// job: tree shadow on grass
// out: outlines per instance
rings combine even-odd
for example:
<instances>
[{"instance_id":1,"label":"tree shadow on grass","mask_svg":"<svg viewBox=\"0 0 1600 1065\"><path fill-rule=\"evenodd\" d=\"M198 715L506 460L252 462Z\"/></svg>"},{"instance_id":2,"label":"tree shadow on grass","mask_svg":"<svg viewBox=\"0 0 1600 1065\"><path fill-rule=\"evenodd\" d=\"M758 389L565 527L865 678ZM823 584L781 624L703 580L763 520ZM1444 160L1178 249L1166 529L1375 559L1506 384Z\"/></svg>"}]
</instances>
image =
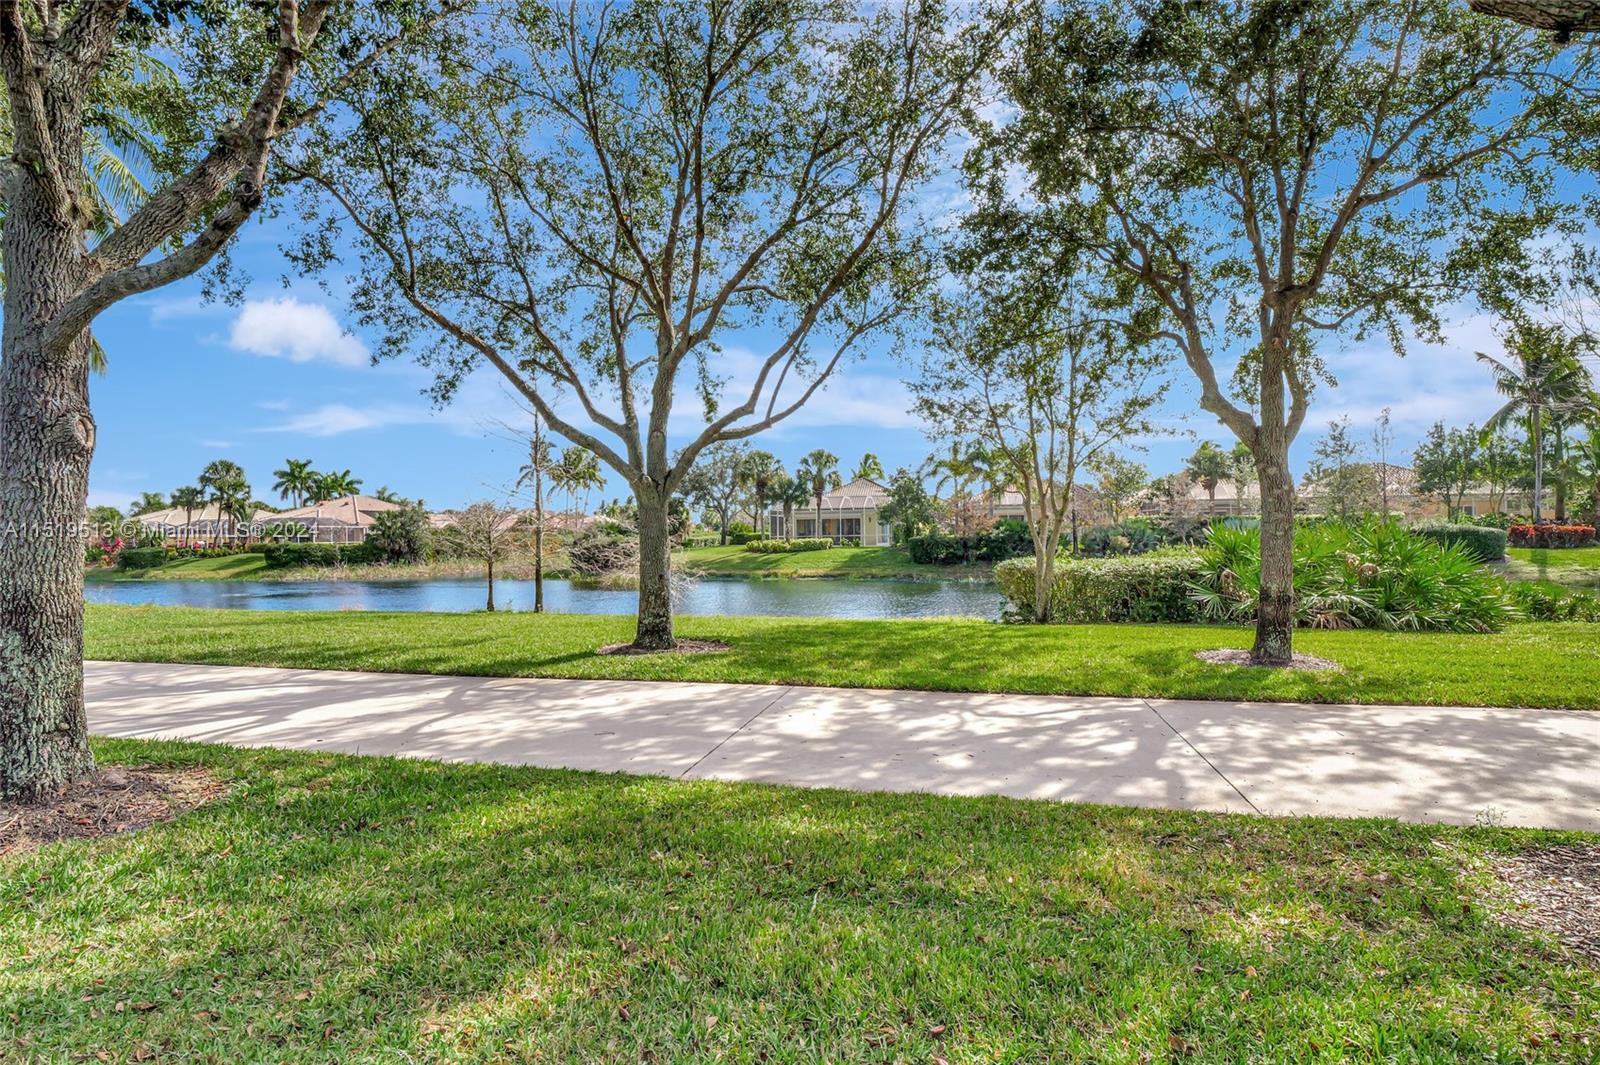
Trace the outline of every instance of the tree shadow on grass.
<instances>
[{"instance_id":1,"label":"tree shadow on grass","mask_svg":"<svg viewBox=\"0 0 1600 1065\"><path fill-rule=\"evenodd\" d=\"M396 1054L493 1060L542 1055L587 1060L724 1056L740 1060L872 1060L931 1057L1171 1054L1172 1040L1196 1040L1200 1060L1303 1055L1337 1037L1433 1054L1515 1052L1525 1025L1580 1027L1598 1016L1594 984L1529 950L1527 939L1461 910L1461 881L1437 831L1364 822L1284 822L982 799L893 798L480 767L228 752L162 747L163 761L230 760L246 782L233 799L127 841L49 851L0 874L0 908L25 904L37 917L4 933L31 958L0 993L0 1039L31 1035L31 1051L157 1048L174 1057L327 1061Z\"/></svg>"}]
</instances>

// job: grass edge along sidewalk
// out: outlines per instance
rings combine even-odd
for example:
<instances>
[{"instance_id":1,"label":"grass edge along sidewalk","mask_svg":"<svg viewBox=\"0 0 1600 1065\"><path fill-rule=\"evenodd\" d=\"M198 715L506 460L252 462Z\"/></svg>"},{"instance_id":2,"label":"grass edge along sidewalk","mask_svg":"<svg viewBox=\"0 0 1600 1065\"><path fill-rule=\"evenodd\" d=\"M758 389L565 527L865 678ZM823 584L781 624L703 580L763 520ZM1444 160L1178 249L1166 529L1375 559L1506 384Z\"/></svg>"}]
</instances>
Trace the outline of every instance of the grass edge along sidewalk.
<instances>
[{"instance_id":1,"label":"grass edge along sidewalk","mask_svg":"<svg viewBox=\"0 0 1600 1065\"><path fill-rule=\"evenodd\" d=\"M91 605L87 609L86 656L93 659L438 674L798 684L849 687L1259 701L1324 702L1600 709L1600 625L1519 623L1498 634L1474 635L1358 631L1298 633L1298 649L1340 663L1340 671L1318 673L1210 665L1194 658L1198 650L1249 646L1251 632L1239 627L1188 625L1007 626L971 620L855 621L797 618L685 617L678 619L679 635L728 642L729 651L694 655L600 656L597 648L631 639L634 621L626 616L257 611Z\"/></svg>"},{"instance_id":2,"label":"grass edge along sidewalk","mask_svg":"<svg viewBox=\"0 0 1600 1065\"><path fill-rule=\"evenodd\" d=\"M0 858L0 1058L260 1061L718 1058L773 1061L998 1060L1193 1061L1364 1059L1593 1061L1600 990L1590 963L1500 918L1513 907L1495 871L1546 844L1592 845L1587 837L1511 830L1185 813L999 799L872 794L137 741L96 741L104 763L208 773L224 787L219 799L131 835L50 845Z\"/></svg>"}]
</instances>

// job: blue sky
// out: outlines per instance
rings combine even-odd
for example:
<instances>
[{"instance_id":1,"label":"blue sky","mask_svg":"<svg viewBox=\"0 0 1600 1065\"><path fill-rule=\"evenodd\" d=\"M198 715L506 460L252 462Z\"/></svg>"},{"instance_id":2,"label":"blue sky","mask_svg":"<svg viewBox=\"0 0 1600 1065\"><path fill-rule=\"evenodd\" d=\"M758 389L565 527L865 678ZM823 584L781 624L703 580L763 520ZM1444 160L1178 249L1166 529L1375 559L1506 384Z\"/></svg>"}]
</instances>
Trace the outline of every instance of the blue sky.
<instances>
[{"instance_id":1,"label":"blue sky","mask_svg":"<svg viewBox=\"0 0 1600 1065\"><path fill-rule=\"evenodd\" d=\"M90 504L123 506L146 490L167 493L194 480L205 463L225 457L243 465L258 498L271 500L272 472L288 457L311 459L319 469L351 469L369 492L384 485L440 509L507 494L525 449L506 425L521 426L527 418L491 368L479 369L448 406L436 408L426 396L430 372L408 362L370 363L376 338L364 337L341 300L308 281L285 281L279 246L288 234L284 222L266 218L247 227L234 251L235 265L251 279L243 306L204 302L196 279L114 307L95 326L109 356L109 372L91 383L99 440L91 476ZM1414 344L1402 360L1379 337L1364 343L1329 337L1323 351L1341 384L1322 390L1293 455L1297 474L1303 472L1312 444L1330 418L1349 413L1362 440L1382 407L1392 407L1402 458L1433 420L1480 421L1499 405L1486 374L1473 358L1474 350L1500 350L1488 319L1465 311L1453 315L1445 346ZM879 347L846 366L807 408L753 441L790 464L818 445L838 454L847 473L866 450L878 454L887 469L916 464L942 445L928 438L912 412L904 380L912 371ZM1180 364L1162 421L1175 435L1148 440L1138 457L1155 475L1175 470L1200 438L1233 445L1227 431L1196 409L1192 380ZM732 338L722 358L734 378L768 338L758 333ZM626 495L624 483L613 474L603 497Z\"/></svg>"}]
</instances>

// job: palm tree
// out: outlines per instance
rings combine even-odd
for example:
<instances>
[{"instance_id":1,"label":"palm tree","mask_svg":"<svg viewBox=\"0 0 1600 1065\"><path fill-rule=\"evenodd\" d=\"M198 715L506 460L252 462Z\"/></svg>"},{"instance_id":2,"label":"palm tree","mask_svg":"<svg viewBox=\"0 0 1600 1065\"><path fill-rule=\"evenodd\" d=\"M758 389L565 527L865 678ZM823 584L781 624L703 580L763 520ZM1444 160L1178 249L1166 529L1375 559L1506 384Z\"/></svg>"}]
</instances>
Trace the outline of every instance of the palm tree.
<instances>
[{"instance_id":1,"label":"palm tree","mask_svg":"<svg viewBox=\"0 0 1600 1065\"><path fill-rule=\"evenodd\" d=\"M805 504L810 498L810 487L802 480L781 474L771 485L769 489L772 501L783 508L783 537L793 538L793 511L795 507Z\"/></svg>"},{"instance_id":2,"label":"palm tree","mask_svg":"<svg viewBox=\"0 0 1600 1065\"><path fill-rule=\"evenodd\" d=\"M1235 465L1231 456L1211 441L1204 441L1186 461L1184 471L1207 491L1211 511L1215 512L1215 492L1220 483L1229 479L1234 473Z\"/></svg>"},{"instance_id":3,"label":"palm tree","mask_svg":"<svg viewBox=\"0 0 1600 1065\"><path fill-rule=\"evenodd\" d=\"M206 466L199 476L198 483L206 492L208 502L216 503L219 509L218 522L219 537L229 530L228 519L248 520L251 491L243 470L234 462L227 460L216 460Z\"/></svg>"},{"instance_id":4,"label":"palm tree","mask_svg":"<svg viewBox=\"0 0 1600 1065\"><path fill-rule=\"evenodd\" d=\"M153 161L162 149L148 122L180 83L174 70L159 60L142 52L119 49L101 70L98 78L103 102L86 110L82 144L84 181L82 201L90 216L89 232L97 238L105 236L149 197L149 191L139 172L154 170ZM0 108L0 152L9 155L13 138L10 108ZM107 371L106 352L93 333L88 334L91 367L97 374ZM0 229L6 218L6 203L0 198ZM5 269L0 261L0 292L4 289Z\"/></svg>"},{"instance_id":5,"label":"palm tree","mask_svg":"<svg viewBox=\"0 0 1600 1065\"><path fill-rule=\"evenodd\" d=\"M575 495L582 491L585 495L585 510L588 491L604 486L605 479L598 457L586 448L579 445L572 445L563 450L557 463L551 471L552 482L569 495L569 508L576 509Z\"/></svg>"},{"instance_id":6,"label":"palm tree","mask_svg":"<svg viewBox=\"0 0 1600 1065\"><path fill-rule=\"evenodd\" d=\"M311 467L311 460L287 459L285 468L274 471L273 491L286 501L292 501L295 508L300 507L320 476Z\"/></svg>"},{"instance_id":7,"label":"palm tree","mask_svg":"<svg viewBox=\"0 0 1600 1065\"><path fill-rule=\"evenodd\" d=\"M140 498L133 506L130 512L131 516L138 516L164 509L169 505L165 497L159 493L147 491L141 494Z\"/></svg>"},{"instance_id":8,"label":"palm tree","mask_svg":"<svg viewBox=\"0 0 1600 1065\"><path fill-rule=\"evenodd\" d=\"M533 528L534 580L534 612L542 613L544 609L543 562L545 519L544 486L546 478L551 476L555 468L553 447L544 433L542 423L538 413L534 411L532 432L529 439L529 461L521 467L514 488L519 489L530 484L534 494ZM492 594L493 561L492 557L488 560L489 570L489 611L494 610Z\"/></svg>"},{"instance_id":9,"label":"palm tree","mask_svg":"<svg viewBox=\"0 0 1600 1065\"><path fill-rule=\"evenodd\" d=\"M984 458L982 450L978 445L953 439L950 444L948 453L942 457L930 459L926 467L927 474L935 477L933 491L936 496L948 486L952 497L966 495L969 488L984 472Z\"/></svg>"},{"instance_id":10,"label":"palm tree","mask_svg":"<svg viewBox=\"0 0 1600 1065\"><path fill-rule=\"evenodd\" d=\"M749 485L754 498L756 524L764 536L771 530L759 528L766 523L765 506L776 482L785 475L780 461L770 452L758 450L749 453L742 463L742 479Z\"/></svg>"},{"instance_id":11,"label":"palm tree","mask_svg":"<svg viewBox=\"0 0 1600 1065\"><path fill-rule=\"evenodd\" d=\"M852 480L863 480L882 481L885 476L885 472L880 459L874 453L868 452L863 455L853 476Z\"/></svg>"},{"instance_id":12,"label":"palm tree","mask_svg":"<svg viewBox=\"0 0 1600 1065\"><path fill-rule=\"evenodd\" d=\"M205 493L198 486L182 486L171 494L171 505L176 508L182 508L185 514L185 531L192 542L192 515L195 510L203 507L206 501Z\"/></svg>"},{"instance_id":13,"label":"palm tree","mask_svg":"<svg viewBox=\"0 0 1600 1065\"><path fill-rule=\"evenodd\" d=\"M353 477L350 469L337 472L320 474L314 477L309 493L313 502L324 502L329 500L357 494L362 483L361 479Z\"/></svg>"},{"instance_id":14,"label":"palm tree","mask_svg":"<svg viewBox=\"0 0 1600 1065\"><path fill-rule=\"evenodd\" d=\"M796 471L796 479L805 484L811 496L815 499L816 513L815 535L822 536L821 506L823 494L829 489L839 487L841 482L838 470L839 458L825 450L818 448L803 457Z\"/></svg>"},{"instance_id":15,"label":"palm tree","mask_svg":"<svg viewBox=\"0 0 1600 1065\"><path fill-rule=\"evenodd\" d=\"M1534 471L1532 508L1534 522L1542 521L1545 454L1545 430L1552 418L1561 419L1593 403L1594 387L1579 357L1586 343L1586 338L1566 335L1559 327L1517 319L1512 321L1505 344L1509 357L1503 360L1479 351L1475 356L1489 367L1497 388L1507 402L1486 421L1482 434L1486 438L1521 419L1528 427Z\"/></svg>"}]
</instances>

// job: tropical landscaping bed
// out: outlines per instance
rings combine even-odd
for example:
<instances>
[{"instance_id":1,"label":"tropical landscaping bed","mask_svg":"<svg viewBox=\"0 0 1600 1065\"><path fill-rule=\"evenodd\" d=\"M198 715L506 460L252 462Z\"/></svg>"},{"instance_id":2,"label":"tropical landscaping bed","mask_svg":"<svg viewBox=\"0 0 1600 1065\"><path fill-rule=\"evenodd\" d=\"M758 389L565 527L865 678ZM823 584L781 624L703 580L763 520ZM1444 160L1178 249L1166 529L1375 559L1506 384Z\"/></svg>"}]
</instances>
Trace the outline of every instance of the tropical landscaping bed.
<instances>
[{"instance_id":1,"label":"tropical landscaping bed","mask_svg":"<svg viewBox=\"0 0 1600 1065\"><path fill-rule=\"evenodd\" d=\"M240 552L215 557L177 558L146 568L94 567L85 571L85 581L116 582L181 579L295 581L318 580L369 581L483 578L483 563L469 559L447 558L413 562L341 563L334 565L314 565L270 566L262 552ZM531 552L506 558L496 563L496 580L533 579L534 569ZM564 555L545 559L544 576L554 579L571 575Z\"/></svg>"},{"instance_id":2,"label":"tropical landscaping bed","mask_svg":"<svg viewBox=\"0 0 1600 1065\"><path fill-rule=\"evenodd\" d=\"M1593 1060L1600 1002L1593 963L1505 917L1519 911L1494 874L1500 865L1587 837L1509 830L1213 815L1009 800L854 793L132 741L97 741L102 761L208 775L222 790L210 803L127 836L57 844L0 859L0 1056L26 1060L658 1060L889 1061Z\"/></svg>"},{"instance_id":3,"label":"tropical landscaping bed","mask_svg":"<svg viewBox=\"0 0 1600 1065\"><path fill-rule=\"evenodd\" d=\"M692 655L601 656L598 649L632 639L634 618L608 615L247 611L88 605L86 655L94 659L451 674L810 684L853 687L1250 700L1600 708L1600 625L1572 623L1521 623L1491 634L1305 630L1296 636L1297 650L1338 663L1339 671L1304 672L1206 664L1194 656L1201 650L1250 647L1252 631L1242 626L1111 624L1008 626L974 620L852 621L806 618L680 617L678 635L730 644L727 652Z\"/></svg>"}]
</instances>

